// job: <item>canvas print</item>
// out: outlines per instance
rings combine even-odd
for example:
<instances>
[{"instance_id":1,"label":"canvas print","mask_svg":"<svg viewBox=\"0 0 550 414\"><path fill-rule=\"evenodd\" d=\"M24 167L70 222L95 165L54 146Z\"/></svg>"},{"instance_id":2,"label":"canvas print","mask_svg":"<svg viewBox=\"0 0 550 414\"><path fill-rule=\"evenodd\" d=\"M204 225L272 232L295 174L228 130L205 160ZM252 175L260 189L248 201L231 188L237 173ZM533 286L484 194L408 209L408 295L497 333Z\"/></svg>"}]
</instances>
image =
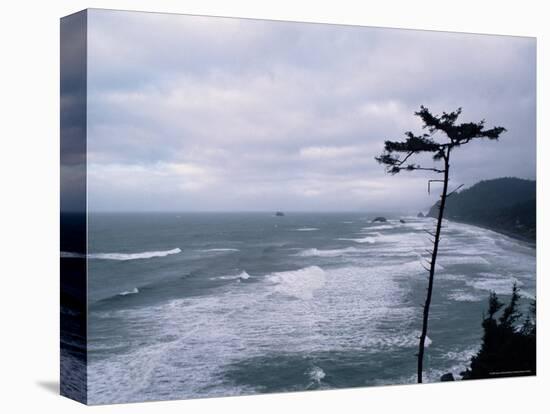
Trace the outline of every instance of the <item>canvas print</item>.
<instances>
[{"instance_id":1,"label":"canvas print","mask_svg":"<svg viewBox=\"0 0 550 414\"><path fill-rule=\"evenodd\" d=\"M61 19L61 393L89 405L483 379L536 375L536 42L535 38L91 9Z\"/></svg>"}]
</instances>

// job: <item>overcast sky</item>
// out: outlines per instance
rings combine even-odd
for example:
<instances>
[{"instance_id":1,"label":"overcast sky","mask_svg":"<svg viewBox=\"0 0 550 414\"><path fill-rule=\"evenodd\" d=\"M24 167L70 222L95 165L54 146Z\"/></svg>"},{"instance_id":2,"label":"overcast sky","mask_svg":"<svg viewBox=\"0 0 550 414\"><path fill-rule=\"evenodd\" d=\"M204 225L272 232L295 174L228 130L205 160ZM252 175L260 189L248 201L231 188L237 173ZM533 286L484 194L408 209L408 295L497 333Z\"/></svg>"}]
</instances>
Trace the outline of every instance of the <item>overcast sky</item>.
<instances>
[{"instance_id":1,"label":"overcast sky","mask_svg":"<svg viewBox=\"0 0 550 414\"><path fill-rule=\"evenodd\" d=\"M452 154L452 185L470 185L482 179L511 176L535 179L535 156L535 39L526 38L237 19L91 10L88 22L88 191L90 209L111 211L294 210L393 210L414 211L428 207L434 200L427 193L427 178L438 178L418 171L389 176L373 158L382 151L385 139L402 139L405 131L421 132L421 123L413 114L422 103L436 113L463 107L462 121L486 120L488 128L499 124L509 131L497 142L482 141L466 145Z\"/></svg>"}]
</instances>

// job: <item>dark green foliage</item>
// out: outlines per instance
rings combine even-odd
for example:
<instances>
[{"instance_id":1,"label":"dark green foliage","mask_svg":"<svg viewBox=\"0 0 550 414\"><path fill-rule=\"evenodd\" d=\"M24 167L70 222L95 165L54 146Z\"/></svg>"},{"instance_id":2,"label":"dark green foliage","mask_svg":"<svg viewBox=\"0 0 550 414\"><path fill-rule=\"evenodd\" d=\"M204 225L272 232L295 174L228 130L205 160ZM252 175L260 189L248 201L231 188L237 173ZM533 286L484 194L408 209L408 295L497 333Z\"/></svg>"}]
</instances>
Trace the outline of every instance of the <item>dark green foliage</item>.
<instances>
[{"instance_id":1,"label":"dark green foliage","mask_svg":"<svg viewBox=\"0 0 550 414\"><path fill-rule=\"evenodd\" d=\"M530 306L529 312L526 317L521 328L521 333L524 335L530 335L536 338L536 301L533 301Z\"/></svg>"},{"instance_id":2,"label":"dark green foliage","mask_svg":"<svg viewBox=\"0 0 550 414\"><path fill-rule=\"evenodd\" d=\"M498 319L497 314L503 306L495 293L490 293L488 310L482 324L484 332L480 351L472 358L470 368L462 373L463 379L476 379L536 375L536 323L535 302L532 303L527 315L522 324L518 323L523 316L518 308L520 298L517 286L514 284L509 304L503 310Z\"/></svg>"},{"instance_id":3,"label":"dark green foliage","mask_svg":"<svg viewBox=\"0 0 550 414\"><path fill-rule=\"evenodd\" d=\"M448 199L446 206L444 217L454 220L488 227L534 240L536 236L536 181L507 177L492 180L482 181L465 190L458 192ZM436 204L430 208L429 217L437 217L438 208Z\"/></svg>"},{"instance_id":4,"label":"dark green foliage","mask_svg":"<svg viewBox=\"0 0 550 414\"><path fill-rule=\"evenodd\" d=\"M504 308L502 315L499 320L500 326L503 329L514 331L517 321L521 316L520 311L516 308L518 307L519 295L517 286L514 282L510 303Z\"/></svg>"},{"instance_id":5,"label":"dark green foliage","mask_svg":"<svg viewBox=\"0 0 550 414\"><path fill-rule=\"evenodd\" d=\"M425 126L432 134L439 130L444 131L451 141L452 145L456 146L464 144L475 138L480 138L497 139L506 129L502 127L494 127L491 129L485 129L485 120L475 123L471 122L455 125L456 121L461 113L463 108L458 108L457 110L450 113L443 112L442 116L433 116L426 107L421 106L421 110L415 114L423 120Z\"/></svg>"},{"instance_id":6,"label":"dark green foliage","mask_svg":"<svg viewBox=\"0 0 550 414\"><path fill-rule=\"evenodd\" d=\"M428 130L429 134L415 135L411 131L405 132L406 139L402 141L385 141L384 153L374 158L380 163L386 165L388 173L395 174L401 171L426 170L443 174L444 170L431 167L426 168L413 163L405 164L412 155L423 153L433 153L434 161L440 161L449 156L451 150L467 143L474 139L485 138L495 141L506 129L502 127L494 127L490 129L485 129L485 121L455 124L462 111L461 107L450 113L443 112L442 115L433 115L426 107L421 106L419 111L414 114L421 118L424 124L423 128ZM438 131L446 135L447 141L439 142L433 137ZM399 153L403 153L405 157L400 157Z\"/></svg>"}]
</instances>

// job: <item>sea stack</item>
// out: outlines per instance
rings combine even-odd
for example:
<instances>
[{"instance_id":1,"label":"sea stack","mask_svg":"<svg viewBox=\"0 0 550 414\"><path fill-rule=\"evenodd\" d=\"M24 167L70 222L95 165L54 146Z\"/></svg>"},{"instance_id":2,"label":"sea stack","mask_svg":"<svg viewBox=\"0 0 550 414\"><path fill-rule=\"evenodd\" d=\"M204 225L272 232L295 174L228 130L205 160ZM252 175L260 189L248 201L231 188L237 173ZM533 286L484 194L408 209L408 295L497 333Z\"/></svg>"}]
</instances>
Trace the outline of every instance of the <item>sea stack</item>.
<instances>
[{"instance_id":1,"label":"sea stack","mask_svg":"<svg viewBox=\"0 0 550 414\"><path fill-rule=\"evenodd\" d=\"M385 217L379 216L372 220L373 223L378 222L387 222L387 219Z\"/></svg>"},{"instance_id":2,"label":"sea stack","mask_svg":"<svg viewBox=\"0 0 550 414\"><path fill-rule=\"evenodd\" d=\"M285 215L282 211L277 211L275 214L275 216L281 217Z\"/></svg>"}]
</instances>

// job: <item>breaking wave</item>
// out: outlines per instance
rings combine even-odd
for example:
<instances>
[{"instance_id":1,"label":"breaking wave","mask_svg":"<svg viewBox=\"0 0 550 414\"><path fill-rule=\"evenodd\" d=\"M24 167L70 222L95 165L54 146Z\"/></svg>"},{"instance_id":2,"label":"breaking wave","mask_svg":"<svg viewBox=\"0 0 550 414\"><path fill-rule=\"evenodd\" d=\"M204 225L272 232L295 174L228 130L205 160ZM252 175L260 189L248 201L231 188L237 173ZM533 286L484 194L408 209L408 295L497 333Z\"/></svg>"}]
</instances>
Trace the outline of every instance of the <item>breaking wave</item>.
<instances>
[{"instance_id":1,"label":"breaking wave","mask_svg":"<svg viewBox=\"0 0 550 414\"><path fill-rule=\"evenodd\" d=\"M395 226L387 224L382 224L384 225L374 225L366 227L364 227L361 229L365 231L378 230L387 230L394 229L395 227Z\"/></svg>"},{"instance_id":2,"label":"breaking wave","mask_svg":"<svg viewBox=\"0 0 550 414\"><path fill-rule=\"evenodd\" d=\"M314 386L316 387L321 385L321 381L326 377L326 375L322 368L321 368L317 366L313 366L310 370L306 371L305 373L311 381L305 389L309 389Z\"/></svg>"},{"instance_id":3,"label":"breaking wave","mask_svg":"<svg viewBox=\"0 0 550 414\"><path fill-rule=\"evenodd\" d=\"M378 336L371 338L365 338L363 341L364 345L369 347L382 348L413 348L417 347L419 343L420 331L414 331L411 333L407 333L396 335L390 335ZM425 347L428 348L432 344L432 340L426 335L425 342Z\"/></svg>"},{"instance_id":4,"label":"breaking wave","mask_svg":"<svg viewBox=\"0 0 550 414\"><path fill-rule=\"evenodd\" d=\"M360 252L361 251L354 247L350 247L346 248L340 249L335 249L321 250L316 248L312 248L308 249L302 251L297 254L298 256L309 257L337 257L341 256L352 253L351 254Z\"/></svg>"},{"instance_id":5,"label":"breaking wave","mask_svg":"<svg viewBox=\"0 0 550 414\"><path fill-rule=\"evenodd\" d=\"M93 259L114 260L125 261L129 260L148 259L156 257L164 257L170 255L182 253L180 248L171 249L171 250L161 251L152 251L136 253L96 253L88 254L88 258Z\"/></svg>"},{"instance_id":6,"label":"breaking wave","mask_svg":"<svg viewBox=\"0 0 550 414\"><path fill-rule=\"evenodd\" d=\"M362 238L340 238L337 240L349 241L353 241L357 243L365 243L374 244L376 241L375 237L367 237L369 236Z\"/></svg>"},{"instance_id":7,"label":"breaking wave","mask_svg":"<svg viewBox=\"0 0 550 414\"><path fill-rule=\"evenodd\" d=\"M226 275L217 277L209 278L212 280L239 280L237 281L245 280L249 279L251 276L245 271L243 271L237 275Z\"/></svg>"},{"instance_id":8,"label":"breaking wave","mask_svg":"<svg viewBox=\"0 0 550 414\"><path fill-rule=\"evenodd\" d=\"M218 253L227 252L238 252L239 250L240 249L232 248L213 248L209 249L201 250L203 252L220 252Z\"/></svg>"},{"instance_id":9,"label":"breaking wave","mask_svg":"<svg viewBox=\"0 0 550 414\"><path fill-rule=\"evenodd\" d=\"M475 295L471 293L465 292L461 290L457 290L450 292L447 296L449 299L460 302L478 302L483 300L486 298L483 296Z\"/></svg>"},{"instance_id":10,"label":"breaking wave","mask_svg":"<svg viewBox=\"0 0 550 414\"><path fill-rule=\"evenodd\" d=\"M144 259L148 259L156 257L164 257L169 255L178 254L183 251L179 248L163 251L151 251L135 253L91 253L86 256L90 259L115 260L122 261ZM85 258L86 255L80 253L68 252L63 252L62 250L61 255L62 258Z\"/></svg>"},{"instance_id":11,"label":"breaking wave","mask_svg":"<svg viewBox=\"0 0 550 414\"><path fill-rule=\"evenodd\" d=\"M119 293L118 295L121 296L125 296L139 293L139 289L137 287L128 291L124 291Z\"/></svg>"},{"instance_id":12,"label":"breaking wave","mask_svg":"<svg viewBox=\"0 0 550 414\"><path fill-rule=\"evenodd\" d=\"M321 288L325 285L325 271L317 266L311 266L302 269L290 271L273 273L267 276L268 280L275 284L275 291L282 294L305 300L312 299L315 291Z\"/></svg>"}]
</instances>

